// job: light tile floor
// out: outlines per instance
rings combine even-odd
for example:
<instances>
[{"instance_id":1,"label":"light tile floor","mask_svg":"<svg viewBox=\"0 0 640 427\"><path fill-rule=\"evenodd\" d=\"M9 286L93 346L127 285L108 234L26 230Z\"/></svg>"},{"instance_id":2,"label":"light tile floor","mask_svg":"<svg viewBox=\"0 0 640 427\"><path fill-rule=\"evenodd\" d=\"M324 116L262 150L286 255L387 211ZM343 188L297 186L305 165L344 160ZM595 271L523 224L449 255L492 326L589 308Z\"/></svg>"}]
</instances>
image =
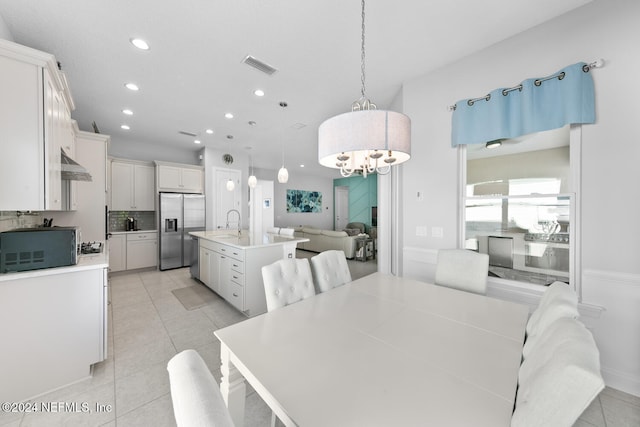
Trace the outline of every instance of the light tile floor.
<instances>
[{"instance_id":1,"label":"light tile floor","mask_svg":"<svg viewBox=\"0 0 640 427\"><path fill-rule=\"evenodd\" d=\"M219 343L213 334L214 330L242 321L245 317L220 298L199 309L187 311L170 290L193 285L188 268L162 272L150 271L114 275L110 280L111 302L110 308L109 355L107 360L93 366L93 377L35 399L41 402L77 403L79 412L13 414L0 412L0 425L13 427L40 426L106 426L110 427L145 426L175 426L166 365L171 357L184 349L193 348L199 352L211 370L216 380L220 381ZM576 424L577 427L605 427L640 426L640 398L608 388L601 393ZM249 385L247 392L245 426L270 426L271 411ZM376 263L350 261L349 265L354 279L376 271ZM311 257L312 253L298 250L298 257ZM82 412L82 404L88 404L89 412Z\"/></svg>"}]
</instances>

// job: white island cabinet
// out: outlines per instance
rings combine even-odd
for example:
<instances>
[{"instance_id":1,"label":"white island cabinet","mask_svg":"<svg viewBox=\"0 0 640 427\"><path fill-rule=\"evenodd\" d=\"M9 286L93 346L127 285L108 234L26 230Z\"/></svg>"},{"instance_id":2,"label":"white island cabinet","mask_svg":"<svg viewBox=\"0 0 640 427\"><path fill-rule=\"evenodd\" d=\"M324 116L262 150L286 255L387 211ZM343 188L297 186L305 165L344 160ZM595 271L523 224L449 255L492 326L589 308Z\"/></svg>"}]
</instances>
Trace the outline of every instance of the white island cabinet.
<instances>
[{"instance_id":1,"label":"white island cabinet","mask_svg":"<svg viewBox=\"0 0 640 427\"><path fill-rule=\"evenodd\" d=\"M13 273L0 274L0 332L3 342L0 361L0 402L20 402L89 377L91 365L106 359L107 351L107 306L108 302L107 269L108 262L106 253L82 256L79 265Z\"/></svg>"},{"instance_id":2,"label":"white island cabinet","mask_svg":"<svg viewBox=\"0 0 640 427\"><path fill-rule=\"evenodd\" d=\"M189 233L199 239L199 259L200 281L246 315L252 317L266 312L266 302L261 270L262 266L270 264L280 259L288 257L295 258L295 249L298 242L308 241L308 239L268 235L253 238L244 234L240 237L230 234L226 232L214 231L197 232Z\"/></svg>"}]
</instances>

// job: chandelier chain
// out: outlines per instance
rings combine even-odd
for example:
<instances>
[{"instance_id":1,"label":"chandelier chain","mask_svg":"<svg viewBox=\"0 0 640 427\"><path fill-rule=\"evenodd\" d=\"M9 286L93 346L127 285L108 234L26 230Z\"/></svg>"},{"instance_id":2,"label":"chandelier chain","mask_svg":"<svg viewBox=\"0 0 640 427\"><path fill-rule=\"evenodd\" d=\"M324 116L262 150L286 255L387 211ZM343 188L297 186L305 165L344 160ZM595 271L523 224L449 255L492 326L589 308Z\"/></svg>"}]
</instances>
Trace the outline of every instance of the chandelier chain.
<instances>
[{"instance_id":1,"label":"chandelier chain","mask_svg":"<svg viewBox=\"0 0 640 427\"><path fill-rule=\"evenodd\" d=\"M365 76L366 78L365 69L365 0L361 0L361 4L362 8L361 17L362 21L361 28L361 96L365 99Z\"/></svg>"}]
</instances>

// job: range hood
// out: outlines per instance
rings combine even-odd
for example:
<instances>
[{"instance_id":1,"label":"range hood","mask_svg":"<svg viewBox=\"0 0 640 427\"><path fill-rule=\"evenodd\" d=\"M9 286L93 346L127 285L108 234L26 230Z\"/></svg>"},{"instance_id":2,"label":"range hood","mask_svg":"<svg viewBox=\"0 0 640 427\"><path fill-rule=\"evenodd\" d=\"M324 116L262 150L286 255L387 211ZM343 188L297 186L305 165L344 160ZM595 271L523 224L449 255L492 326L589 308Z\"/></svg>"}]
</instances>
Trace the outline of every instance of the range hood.
<instances>
[{"instance_id":1,"label":"range hood","mask_svg":"<svg viewBox=\"0 0 640 427\"><path fill-rule=\"evenodd\" d=\"M87 181L92 181L92 177L87 170L71 158L61 148L61 179L64 180Z\"/></svg>"}]
</instances>

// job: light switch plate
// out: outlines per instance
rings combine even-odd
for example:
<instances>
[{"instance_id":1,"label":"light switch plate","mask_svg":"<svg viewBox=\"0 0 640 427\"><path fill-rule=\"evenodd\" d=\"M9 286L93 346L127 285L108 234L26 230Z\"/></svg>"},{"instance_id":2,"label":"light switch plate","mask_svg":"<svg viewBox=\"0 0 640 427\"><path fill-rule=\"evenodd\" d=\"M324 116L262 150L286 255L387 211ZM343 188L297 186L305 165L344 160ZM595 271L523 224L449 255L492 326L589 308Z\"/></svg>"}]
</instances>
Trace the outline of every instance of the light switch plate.
<instances>
[{"instance_id":1,"label":"light switch plate","mask_svg":"<svg viewBox=\"0 0 640 427\"><path fill-rule=\"evenodd\" d=\"M427 237L428 235L427 227L425 226L417 226L416 229L416 236L423 237Z\"/></svg>"},{"instance_id":2,"label":"light switch plate","mask_svg":"<svg viewBox=\"0 0 640 427\"><path fill-rule=\"evenodd\" d=\"M432 237L437 238L443 238L443 227L432 227L431 232Z\"/></svg>"}]
</instances>

